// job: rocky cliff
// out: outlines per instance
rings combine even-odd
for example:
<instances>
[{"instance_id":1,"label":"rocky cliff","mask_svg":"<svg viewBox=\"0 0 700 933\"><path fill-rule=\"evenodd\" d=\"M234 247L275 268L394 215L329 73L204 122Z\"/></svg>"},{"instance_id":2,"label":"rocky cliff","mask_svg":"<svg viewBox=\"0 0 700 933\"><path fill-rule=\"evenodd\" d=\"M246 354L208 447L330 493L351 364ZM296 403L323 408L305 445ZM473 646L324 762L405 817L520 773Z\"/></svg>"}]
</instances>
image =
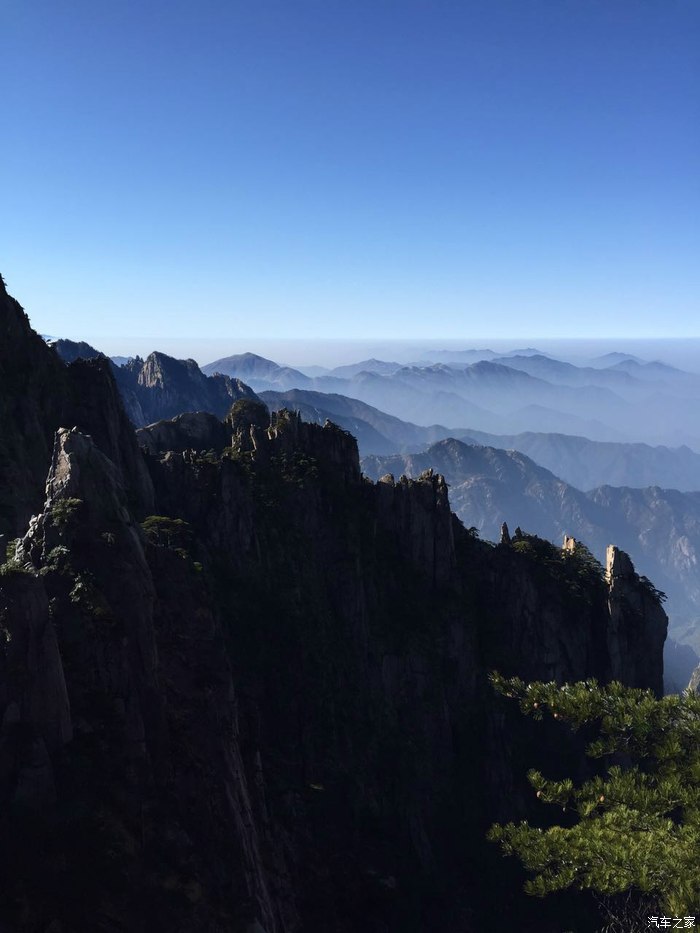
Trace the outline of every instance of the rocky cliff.
<instances>
[{"instance_id":1,"label":"rocky cliff","mask_svg":"<svg viewBox=\"0 0 700 933\"><path fill-rule=\"evenodd\" d=\"M194 411L208 411L222 418L236 399L244 398L256 399L255 393L239 379L219 374L205 376L194 360L177 360L162 353L153 352L144 361L138 358L130 360L116 371L117 381L125 396L133 395L138 406L130 413L133 423L138 426L173 417L183 412Z\"/></svg>"},{"instance_id":2,"label":"rocky cliff","mask_svg":"<svg viewBox=\"0 0 700 933\"><path fill-rule=\"evenodd\" d=\"M120 366L108 362L121 394L123 404L133 425L140 427L187 412L206 411L223 418L235 400L243 398L257 399L254 392L239 379L219 374L205 376L194 359L179 360L159 352L153 352L144 360L138 357L129 359ZM79 359L107 358L87 343L62 340L53 341L51 346L64 362L71 363Z\"/></svg>"},{"instance_id":3,"label":"rocky cliff","mask_svg":"<svg viewBox=\"0 0 700 933\"><path fill-rule=\"evenodd\" d=\"M54 351L32 330L27 317L19 303L7 294L4 283L0 277L0 504L0 541L3 553L6 543L25 529L31 515L40 508L56 430L61 425L75 426L93 436L122 473L129 488L132 501L140 508L147 508L152 500L152 488L130 424L126 417L106 359L78 360L70 365L64 365Z\"/></svg>"},{"instance_id":4,"label":"rocky cliff","mask_svg":"<svg viewBox=\"0 0 700 933\"><path fill-rule=\"evenodd\" d=\"M0 579L0 919L11 931L219 931L223 933L470 933L500 917L528 929L552 930L592 930L584 904L529 905L519 896L520 879L483 840L490 821L528 813L525 771L533 764L566 774L583 768L581 749L566 733L521 720L490 691L487 671L561 681L593 676L659 689L666 618L653 594L619 558L610 580L575 549L565 552L529 535L492 547L471 535L450 511L445 481L437 474L373 483L361 476L355 438L333 425L313 426L284 411L269 425L180 423L141 432L143 451L113 447L123 415L109 370L98 366L85 425L96 408L106 414L92 432L59 423L46 457L46 490ZM21 430L10 412L4 423L7 433ZM83 362L79 378L92 378L94 366Z\"/></svg>"},{"instance_id":5,"label":"rocky cliff","mask_svg":"<svg viewBox=\"0 0 700 933\"><path fill-rule=\"evenodd\" d=\"M586 492L576 489L520 452L467 444L450 437L419 453L363 458L363 472L375 479L387 471L415 476L431 466L447 477L453 510L468 524L477 527L483 537L496 541L501 523L506 520L512 529L517 523L529 531L558 542L566 532L583 540L603 563L608 543L615 542L631 555L638 570L653 580L656 586L667 594L671 636L700 650L700 580L697 569L700 558L700 493L684 493L655 486L644 489L618 488L608 485Z\"/></svg>"}]
</instances>

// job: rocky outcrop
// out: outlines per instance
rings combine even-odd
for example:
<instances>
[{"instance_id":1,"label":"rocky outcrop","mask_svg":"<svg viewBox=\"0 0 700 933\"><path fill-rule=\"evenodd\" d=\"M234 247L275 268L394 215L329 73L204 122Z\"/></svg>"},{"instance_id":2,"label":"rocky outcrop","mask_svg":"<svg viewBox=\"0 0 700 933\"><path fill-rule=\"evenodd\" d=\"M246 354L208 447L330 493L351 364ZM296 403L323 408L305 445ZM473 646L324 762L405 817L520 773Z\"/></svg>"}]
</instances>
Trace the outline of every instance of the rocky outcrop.
<instances>
[{"instance_id":1,"label":"rocky outcrop","mask_svg":"<svg viewBox=\"0 0 700 933\"><path fill-rule=\"evenodd\" d=\"M158 454L170 451L180 453L188 449L200 451L213 450L221 451L230 441L230 432L218 417L209 413L201 412L188 412L168 420L162 420L138 430L136 434L139 444L151 454Z\"/></svg>"},{"instance_id":2,"label":"rocky outcrop","mask_svg":"<svg viewBox=\"0 0 700 933\"><path fill-rule=\"evenodd\" d=\"M700 666L695 669L692 675L688 685L688 689L697 693L700 693Z\"/></svg>"},{"instance_id":3,"label":"rocky outcrop","mask_svg":"<svg viewBox=\"0 0 700 933\"><path fill-rule=\"evenodd\" d=\"M43 511L31 521L29 531L18 545L15 561L26 571L43 569L42 580L52 600L52 617L72 672L77 668L93 689L123 700L122 721L127 756L134 762L145 757L146 723L162 720L161 701L157 687L155 645L152 620L154 595L152 580L144 555L140 531L129 510L127 496L118 467L97 448L92 439L73 428L57 432ZM73 715L94 723L94 711L85 706L85 698L76 691L71 700ZM65 629L66 622L72 626L72 639Z\"/></svg>"},{"instance_id":4,"label":"rocky outcrop","mask_svg":"<svg viewBox=\"0 0 700 933\"><path fill-rule=\"evenodd\" d=\"M454 511L466 524L476 526L483 537L498 542L501 524L505 519L511 529L517 524L528 531L556 542L566 533L585 543L603 564L608 543L614 542L630 554L638 571L652 579L657 587L668 595L667 609L673 638L700 648L700 577L697 571L700 558L700 493L685 493L657 487L642 489L603 487L586 492L575 489L519 452L465 444L449 438L421 453L388 457L367 457L362 460L363 471L374 480L387 472L415 477L430 466L444 475L450 487L450 500Z\"/></svg>"},{"instance_id":5,"label":"rocky outcrop","mask_svg":"<svg viewBox=\"0 0 700 933\"><path fill-rule=\"evenodd\" d=\"M190 561L165 549L150 549L141 529L131 516L118 469L86 435L62 428L57 434L45 505L18 547L9 585L0 588L7 645L1 657L0 732L0 812L11 803L40 809L30 828L33 844L43 844L51 832L79 873L89 873L90 884L38 855L33 860L25 903L15 871L4 872L5 884L15 885L17 914L2 917L15 920L28 912L46 925L57 910L66 929L104 928L93 918L102 916L123 930L243 929L258 919L272 933L282 928L270 892L240 749L234 689L223 636L206 589ZM53 885L63 888L64 910L50 898ZM0 852L3 865L10 861L13 845L6 839ZM100 858L95 866L87 861L91 848ZM82 818L80 811L89 802L94 814ZM65 813L57 830L52 813Z\"/></svg>"},{"instance_id":6,"label":"rocky outcrop","mask_svg":"<svg viewBox=\"0 0 700 933\"><path fill-rule=\"evenodd\" d=\"M355 438L329 422L322 427L281 411L270 423L224 427L217 446L215 425L197 416L147 432L151 452L119 450L119 403L109 401L110 370L93 361L76 363L77 385L95 384L105 400L106 422L89 435L71 422L56 431L44 497L0 580L0 921L19 933L53 929L239 933L424 933L441 929L471 933L492 923L495 902L505 918L518 917L522 930L557 932L575 925L565 902L555 917L520 896L521 881L483 841L490 821L528 813L525 774L530 766L572 774L582 767L581 746L564 732L523 720L492 692L486 676L494 669L532 679L620 678L658 690L665 619L652 590L617 560L610 585L574 546L569 553L520 531L496 548L480 540L451 514L444 478L429 471L412 480L370 482L361 475ZM97 403L87 399L79 410L88 422ZM154 491L147 516L139 485ZM169 438L180 438L179 449L163 450Z\"/></svg>"},{"instance_id":7,"label":"rocky outcrop","mask_svg":"<svg viewBox=\"0 0 700 933\"><path fill-rule=\"evenodd\" d=\"M611 544L607 550L606 577L609 588L608 606L609 618L607 633L611 664L611 677L631 686L640 687L650 687L660 696L663 692L663 672L659 670L658 657L663 650L667 629L667 617L661 606L658 596L650 582L639 578L628 555Z\"/></svg>"},{"instance_id":8,"label":"rocky outcrop","mask_svg":"<svg viewBox=\"0 0 700 933\"><path fill-rule=\"evenodd\" d=\"M321 430L317 425L304 422L299 414L284 410L272 413L270 427L266 429L251 425L250 433L255 461L267 465L274 461L290 463L301 456L311 464L331 470L342 478L342 482L350 485L359 483L361 475L356 440L350 433L327 421Z\"/></svg>"},{"instance_id":9,"label":"rocky outcrop","mask_svg":"<svg viewBox=\"0 0 700 933\"><path fill-rule=\"evenodd\" d=\"M225 375L205 376L194 360L178 360L156 351L144 360L137 357L115 369L115 377L125 399L134 399L129 413L133 423L139 427L158 421L172 418L184 412L209 412L222 419L235 400L242 398L257 398L253 390L238 379Z\"/></svg>"},{"instance_id":10,"label":"rocky outcrop","mask_svg":"<svg viewBox=\"0 0 700 933\"><path fill-rule=\"evenodd\" d=\"M111 361L107 361L118 386L124 407L133 425L140 427L187 412L209 412L221 419L236 399L243 398L258 398L253 391L239 379L224 375L205 376L193 359L180 360L155 351L144 360L138 357L128 359L120 367ZM67 340L54 340L50 345L64 362L70 363L80 359L108 359L103 354L86 343Z\"/></svg>"},{"instance_id":11,"label":"rocky outcrop","mask_svg":"<svg viewBox=\"0 0 700 933\"><path fill-rule=\"evenodd\" d=\"M152 510L153 492L148 472L131 425L125 413L118 389L113 377L112 365L104 356L90 361L79 359L68 367L71 403L64 416L68 424L91 436L98 447L118 469L119 477L128 493L129 503L135 515L147 514Z\"/></svg>"},{"instance_id":12,"label":"rocky outcrop","mask_svg":"<svg viewBox=\"0 0 700 933\"><path fill-rule=\"evenodd\" d=\"M383 522L394 529L400 544L402 561L419 569L435 587L446 582L453 574L455 566L454 519L449 506L447 486L443 477L427 469L414 481L402 476L397 484L391 475L382 478L376 487L377 512Z\"/></svg>"},{"instance_id":13,"label":"rocky outcrop","mask_svg":"<svg viewBox=\"0 0 700 933\"><path fill-rule=\"evenodd\" d=\"M84 341L74 341L67 339L60 338L46 341L65 363L71 363L78 359L92 359L105 355Z\"/></svg>"},{"instance_id":14,"label":"rocky outcrop","mask_svg":"<svg viewBox=\"0 0 700 933\"><path fill-rule=\"evenodd\" d=\"M149 511L152 500L152 489L131 427L125 415L105 358L87 361L81 359L66 367L51 348L32 330L26 315L17 301L8 295L0 279L0 455L0 544L4 553L6 542L23 532L31 516L41 505L56 429L63 425L77 425L81 431L93 435L121 472L135 509Z\"/></svg>"},{"instance_id":15,"label":"rocky outcrop","mask_svg":"<svg viewBox=\"0 0 700 933\"><path fill-rule=\"evenodd\" d=\"M0 543L19 534L40 504L50 458L54 432L60 421L63 405L61 396L65 381L63 367L39 336L32 331L27 317L18 302L9 296L0 277L0 409Z\"/></svg>"}]
</instances>

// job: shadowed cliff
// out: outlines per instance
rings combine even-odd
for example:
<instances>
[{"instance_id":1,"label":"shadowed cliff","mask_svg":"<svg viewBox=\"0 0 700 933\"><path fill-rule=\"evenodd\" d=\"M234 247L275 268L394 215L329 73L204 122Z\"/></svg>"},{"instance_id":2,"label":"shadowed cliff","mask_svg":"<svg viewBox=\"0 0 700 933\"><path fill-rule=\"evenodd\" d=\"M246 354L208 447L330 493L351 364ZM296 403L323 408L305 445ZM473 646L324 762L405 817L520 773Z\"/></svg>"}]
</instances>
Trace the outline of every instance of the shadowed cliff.
<instances>
[{"instance_id":1,"label":"shadowed cliff","mask_svg":"<svg viewBox=\"0 0 700 933\"><path fill-rule=\"evenodd\" d=\"M57 398L53 441L33 451L22 445L17 405L4 408L4 429L24 458L42 458L47 482L42 496L27 486L33 517L0 576L0 871L0 918L14 930L231 931L235 933L425 933L439 929L467 933L493 921L493 911L529 930L594 929L587 902L527 903L520 894L521 876L483 841L490 822L529 814L528 766L571 775L586 767L579 744L564 731L520 721L492 692L486 680L491 669L533 680L616 679L660 691L666 619L653 592L621 557L609 579L583 555L528 536L494 547L476 539L451 513L444 479L428 471L414 480L383 478L375 485L361 476L355 438L331 424L315 425L282 411L269 424L234 417L223 423L199 414L140 431L141 452L129 431L115 450L125 418L108 368L81 363L85 419L59 423L73 383L43 382ZM26 323L15 336L15 354L41 353Z\"/></svg>"},{"instance_id":2,"label":"shadowed cliff","mask_svg":"<svg viewBox=\"0 0 700 933\"><path fill-rule=\"evenodd\" d=\"M0 276L0 461L0 542L16 536L25 529L30 516L40 508L56 430L61 425L75 426L91 435L113 462L128 483L131 500L138 509L148 508L153 496L150 482L106 358L79 360L65 366L53 350L32 330L27 317L19 303L8 294Z\"/></svg>"}]
</instances>

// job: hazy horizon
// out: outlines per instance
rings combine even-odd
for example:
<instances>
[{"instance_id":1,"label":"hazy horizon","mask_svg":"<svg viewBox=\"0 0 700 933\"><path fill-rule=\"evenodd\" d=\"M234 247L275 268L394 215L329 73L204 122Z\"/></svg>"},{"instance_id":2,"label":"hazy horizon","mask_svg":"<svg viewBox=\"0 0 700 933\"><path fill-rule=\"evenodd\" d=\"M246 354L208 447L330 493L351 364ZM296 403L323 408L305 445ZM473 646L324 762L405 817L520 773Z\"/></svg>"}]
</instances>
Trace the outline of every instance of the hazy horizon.
<instances>
[{"instance_id":1,"label":"hazy horizon","mask_svg":"<svg viewBox=\"0 0 700 933\"><path fill-rule=\"evenodd\" d=\"M202 338L142 337L102 338L90 333L66 338L85 341L109 356L145 356L157 350L180 359L193 358L201 367L224 357L250 352L290 367L322 366L329 368L370 359L378 359L403 363L419 362L424 354L433 354L441 351L491 350L500 354L523 350L540 350L543 354L584 366L593 358L612 352L620 352L649 361L659 361L694 372L700 372L700 337L676 338L570 338L566 339L504 337L476 339L434 338L430 340L350 339L282 339L266 337L254 338ZM63 334L50 334L52 338L67 337Z\"/></svg>"}]
</instances>

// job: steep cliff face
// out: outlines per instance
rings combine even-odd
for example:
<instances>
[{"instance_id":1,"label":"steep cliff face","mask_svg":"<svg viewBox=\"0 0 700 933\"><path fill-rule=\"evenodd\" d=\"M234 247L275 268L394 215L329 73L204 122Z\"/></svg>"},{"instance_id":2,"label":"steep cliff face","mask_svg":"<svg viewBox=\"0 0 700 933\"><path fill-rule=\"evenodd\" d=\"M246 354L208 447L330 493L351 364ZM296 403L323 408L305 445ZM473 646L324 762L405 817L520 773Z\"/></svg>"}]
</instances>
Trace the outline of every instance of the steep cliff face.
<instances>
[{"instance_id":1,"label":"steep cliff face","mask_svg":"<svg viewBox=\"0 0 700 933\"><path fill-rule=\"evenodd\" d=\"M213 615L209 593L190 561L163 548L152 552L128 509L128 496L115 466L86 435L63 428L57 434L44 511L32 521L2 588L6 670L10 673L24 663L22 678L7 679L0 757L5 825L20 827L27 836L16 865L16 841L5 838L0 850L6 883L0 910L21 929L36 929L56 918L69 930L98 929L148 930L239 929L254 900L255 912L272 930L276 927L238 743L234 690L222 634Z\"/></svg>"},{"instance_id":2,"label":"steep cliff face","mask_svg":"<svg viewBox=\"0 0 700 933\"><path fill-rule=\"evenodd\" d=\"M19 887L12 840L2 850L13 898L4 914L15 923L31 908L37 923L59 918L70 929L83 929L90 916L104 916L117 929L244 930L256 921L268 933L297 931L477 929L491 908L482 898L492 884L483 834L491 818L523 811L522 778L527 765L546 755L541 736L517 734L484 683L487 670L563 680L622 673L629 681L658 686L661 653L645 652L664 637L664 613L642 614L627 599L637 584L626 577L624 600L600 579L593 586L551 548L546 560L510 545L494 549L472 538L451 514L443 478L427 473L415 481L369 483L361 477L353 438L331 425L321 428L284 413L265 431L255 428L218 459L189 450L150 457L157 515L137 525L119 471L89 438L71 429L58 431L45 505L19 547L8 591L3 616L11 648L29 659L29 682L8 688L3 711L9 735L23 735L11 758L1 758L7 804L13 814L23 800L38 812L29 839L45 844L47 812L60 822L59 840L70 854L71 868L41 858ZM518 896L515 883L498 893L508 910ZM80 871L95 849L87 897ZM634 634L622 653L617 640L622 629Z\"/></svg>"},{"instance_id":3,"label":"steep cliff face","mask_svg":"<svg viewBox=\"0 0 700 933\"><path fill-rule=\"evenodd\" d=\"M471 445L449 438L418 454L399 454L389 457L365 457L362 462L363 471L374 480L386 472L416 476L429 465L444 474L450 486L450 501L457 515L488 539L497 541L500 524L504 521L558 542L564 533L573 534L587 544L600 560L604 562L607 544L614 541L632 556L637 568L667 594L671 633L676 639L700 648L700 576L697 569L700 558L700 493L650 487L645 489L617 488L608 485L583 493L517 451Z\"/></svg>"},{"instance_id":4,"label":"steep cliff face","mask_svg":"<svg viewBox=\"0 0 700 933\"><path fill-rule=\"evenodd\" d=\"M163 353L153 352L144 360L136 358L115 369L115 376L128 406L132 422L138 427L164 419L172 418L183 412L207 411L222 419L235 400L242 398L257 398L253 390L238 379L225 375L205 376L194 360L177 360Z\"/></svg>"},{"instance_id":5,"label":"steep cliff face","mask_svg":"<svg viewBox=\"0 0 700 933\"><path fill-rule=\"evenodd\" d=\"M700 666L694 670L687 688L697 693L700 692Z\"/></svg>"},{"instance_id":6,"label":"steep cliff face","mask_svg":"<svg viewBox=\"0 0 700 933\"><path fill-rule=\"evenodd\" d=\"M561 931L562 916L522 902L517 878L483 840L490 821L526 814L525 771L537 764L565 771L581 767L581 748L563 734L519 721L489 689L487 671L558 680L618 677L659 690L665 618L652 593L618 560L611 584L588 563L527 535L497 548L475 539L452 514L443 477L427 472L414 480L370 482L361 475L354 438L334 425L309 425L290 413L279 413L267 429L251 424L217 428L184 420L147 432L153 443L131 463L112 432L99 424L91 437L67 424L56 432L44 500L0 579L0 920L21 933L45 929L253 933L471 933L493 922L495 904L508 922L519 916L522 929ZM97 383L109 409L110 370L83 363L75 372ZM155 496L147 511L137 489L140 483ZM565 928L588 930L579 911ZM190 439L166 450L169 437Z\"/></svg>"},{"instance_id":7,"label":"steep cliff face","mask_svg":"<svg viewBox=\"0 0 700 933\"><path fill-rule=\"evenodd\" d=\"M134 505L147 510L152 499L152 490L130 425L125 415L113 382L108 373L106 360L77 361L67 367L31 328L28 318L17 301L8 295L0 276L0 473L0 543L4 552L4 542L22 533L30 517L40 507L56 429L63 425L76 425L83 431L96 437L107 454L124 473Z\"/></svg>"},{"instance_id":8,"label":"steep cliff face","mask_svg":"<svg viewBox=\"0 0 700 933\"><path fill-rule=\"evenodd\" d=\"M140 427L165 419L170 419L184 412L212 412L221 419L238 398L257 398L254 392L239 379L224 375L205 376L193 359L179 360L162 353L154 352L145 359L131 358L119 366L109 363L121 395L123 405L133 425ZM86 343L62 339L51 342L51 347L65 363L71 363L80 359L107 359L102 353Z\"/></svg>"},{"instance_id":9,"label":"steep cliff face","mask_svg":"<svg viewBox=\"0 0 700 933\"><path fill-rule=\"evenodd\" d=\"M659 679L659 673L657 659L663 650L666 628L663 622L665 615L660 605L657 593L650 582L639 577L628 555L613 545L607 548L606 574L609 590L608 604L609 622L607 633L613 678L633 687L651 687L659 696L663 690L663 678Z\"/></svg>"},{"instance_id":10,"label":"steep cliff face","mask_svg":"<svg viewBox=\"0 0 700 933\"><path fill-rule=\"evenodd\" d=\"M61 421L61 389L65 378L63 368L38 335L33 332L21 305L7 294L4 283L0 278L0 407L0 536L19 534L26 525L33 510L39 505L50 458L54 431Z\"/></svg>"}]
</instances>

